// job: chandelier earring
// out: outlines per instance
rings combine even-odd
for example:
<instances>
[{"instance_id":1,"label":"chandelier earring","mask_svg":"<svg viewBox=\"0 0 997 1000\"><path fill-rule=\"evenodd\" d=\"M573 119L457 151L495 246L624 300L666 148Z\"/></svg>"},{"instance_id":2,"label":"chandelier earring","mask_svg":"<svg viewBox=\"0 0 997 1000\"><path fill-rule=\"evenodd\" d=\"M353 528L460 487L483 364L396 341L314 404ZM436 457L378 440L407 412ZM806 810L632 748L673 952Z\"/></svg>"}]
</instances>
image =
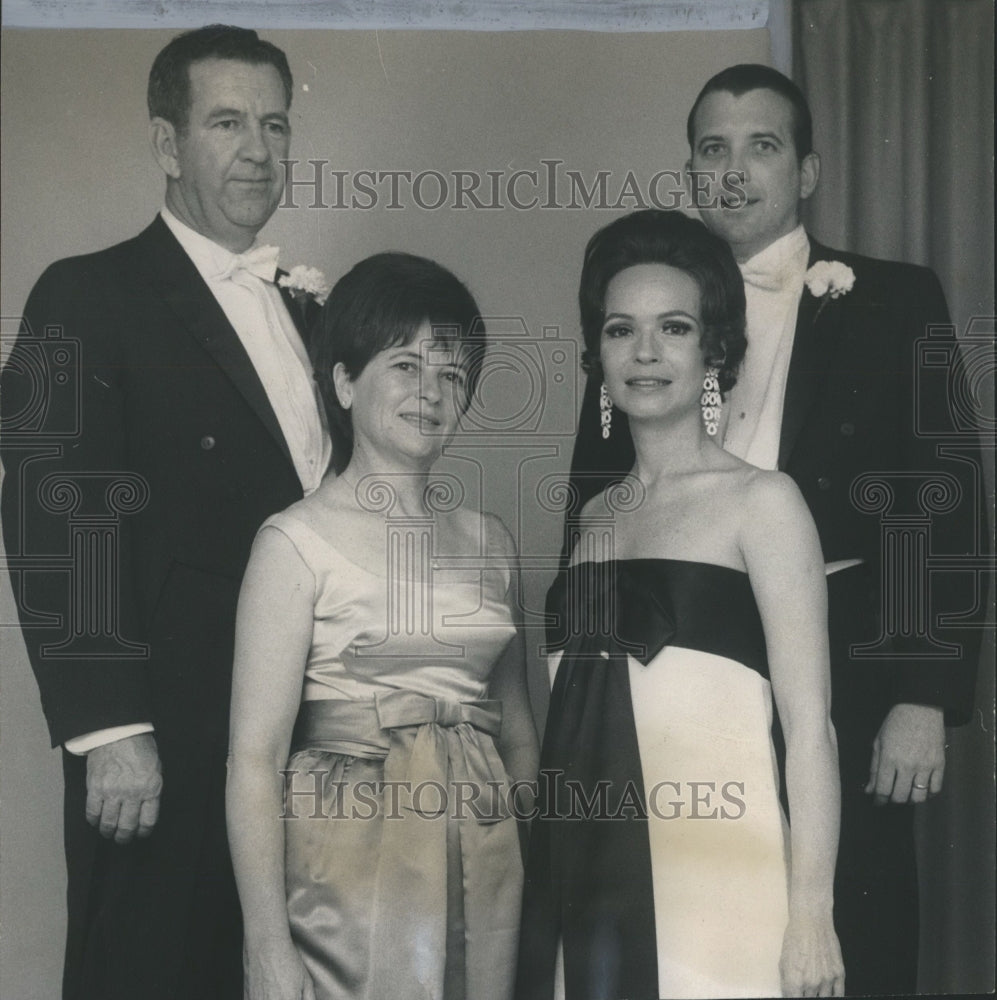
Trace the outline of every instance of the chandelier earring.
<instances>
[{"instance_id":1,"label":"chandelier earring","mask_svg":"<svg viewBox=\"0 0 997 1000\"><path fill-rule=\"evenodd\" d=\"M600 391L599 407L600 411L601 434L603 439L609 439L611 430L612 413L613 405L607 389L605 383L602 383Z\"/></svg>"},{"instance_id":2,"label":"chandelier earring","mask_svg":"<svg viewBox=\"0 0 997 1000\"><path fill-rule=\"evenodd\" d=\"M717 436L721 412L721 396L719 382L719 376L720 368L716 365L710 365L706 371L703 383L703 391L701 397L702 418L707 434L712 437Z\"/></svg>"}]
</instances>

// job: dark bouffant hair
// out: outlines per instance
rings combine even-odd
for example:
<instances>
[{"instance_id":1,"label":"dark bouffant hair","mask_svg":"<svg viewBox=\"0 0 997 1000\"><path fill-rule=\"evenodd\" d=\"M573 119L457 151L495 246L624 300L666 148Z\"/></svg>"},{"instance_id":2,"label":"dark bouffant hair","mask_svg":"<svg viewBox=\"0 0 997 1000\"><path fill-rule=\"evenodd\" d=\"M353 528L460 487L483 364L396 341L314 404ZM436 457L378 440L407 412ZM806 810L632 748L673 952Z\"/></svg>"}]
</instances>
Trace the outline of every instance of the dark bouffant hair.
<instances>
[{"instance_id":1,"label":"dark bouffant hair","mask_svg":"<svg viewBox=\"0 0 997 1000\"><path fill-rule=\"evenodd\" d=\"M158 53L150 71L147 92L149 118L160 117L169 122L181 133L187 129L191 104L190 67L195 62L210 59L234 60L255 65L272 65L280 75L286 95L286 106L290 108L293 92L293 78L284 52L273 44L260 39L254 30L227 25L214 24L177 35Z\"/></svg>"},{"instance_id":2,"label":"dark bouffant hair","mask_svg":"<svg viewBox=\"0 0 997 1000\"><path fill-rule=\"evenodd\" d=\"M727 243L711 233L702 223L679 212L651 209L633 213L616 220L597 232L590 240L586 249L579 290L582 331L586 348L583 357L585 371L601 374L599 362L601 333L605 315L604 303L607 287L614 276L632 266L655 263L667 265L684 272L695 280L700 290L702 330L700 343L707 361L720 369L718 380L723 393L733 386L747 346L745 334L745 297L742 277Z\"/></svg>"},{"instance_id":3,"label":"dark bouffant hair","mask_svg":"<svg viewBox=\"0 0 997 1000\"><path fill-rule=\"evenodd\" d=\"M431 260L399 251L376 254L358 263L336 283L324 305L311 336L310 353L317 384L325 406L333 442L333 467L338 474L348 465L354 447L351 414L339 404L332 373L337 363L342 363L351 379L356 379L375 355L387 349L409 343L426 321L432 326L434 341L457 352L466 376L465 408L469 405L476 389L486 349L485 326L475 300L463 283L445 268Z\"/></svg>"}]
</instances>

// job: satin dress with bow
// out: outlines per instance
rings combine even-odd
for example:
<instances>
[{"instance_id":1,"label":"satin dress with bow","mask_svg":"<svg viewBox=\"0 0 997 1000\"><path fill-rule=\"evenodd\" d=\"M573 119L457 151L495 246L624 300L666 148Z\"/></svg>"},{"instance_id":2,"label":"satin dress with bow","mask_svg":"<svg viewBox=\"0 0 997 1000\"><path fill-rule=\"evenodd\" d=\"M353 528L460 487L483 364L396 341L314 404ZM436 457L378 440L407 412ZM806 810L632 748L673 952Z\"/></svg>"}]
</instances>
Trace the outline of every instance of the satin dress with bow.
<instances>
[{"instance_id":1,"label":"satin dress with bow","mask_svg":"<svg viewBox=\"0 0 997 1000\"><path fill-rule=\"evenodd\" d=\"M512 575L508 559L491 552L487 568L438 568L418 559L388 562L383 576L355 564L287 510L264 522L290 539L315 578L313 635L286 774L284 819L286 885L291 933L314 983L318 1000L402 998L410 1000L504 1000L512 993L522 881L522 863L516 822L509 808L508 781L493 741L501 727L501 703L487 700L489 673L515 632L506 598Z\"/></svg>"},{"instance_id":2,"label":"satin dress with bow","mask_svg":"<svg viewBox=\"0 0 997 1000\"><path fill-rule=\"evenodd\" d=\"M719 565L656 558L575 564L559 576L548 595L548 638L553 685L541 759L540 814L534 823L527 866L517 988L518 999L651 1000L667 997L779 996L779 960L788 914L788 832L779 800L778 773L771 735L773 707L762 624L746 572Z\"/></svg>"}]
</instances>

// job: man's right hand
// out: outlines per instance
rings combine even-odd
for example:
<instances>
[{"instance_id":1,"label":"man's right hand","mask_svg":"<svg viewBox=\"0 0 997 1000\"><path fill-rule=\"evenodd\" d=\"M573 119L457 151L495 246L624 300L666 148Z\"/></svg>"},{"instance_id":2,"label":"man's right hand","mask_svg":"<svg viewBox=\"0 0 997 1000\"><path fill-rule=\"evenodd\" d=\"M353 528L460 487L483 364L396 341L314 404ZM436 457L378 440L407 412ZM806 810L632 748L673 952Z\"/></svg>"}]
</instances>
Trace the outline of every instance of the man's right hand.
<instances>
[{"instance_id":1,"label":"man's right hand","mask_svg":"<svg viewBox=\"0 0 997 1000\"><path fill-rule=\"evenodd\" d=\"M150 834L158 818L162 780L161 767L154 735L150 733L142 733L95 748L87 756L87 786L86 819L106 838L113 838L119 844L129 843L134 836L145 837Z\"/></svg>"}]
</instances>

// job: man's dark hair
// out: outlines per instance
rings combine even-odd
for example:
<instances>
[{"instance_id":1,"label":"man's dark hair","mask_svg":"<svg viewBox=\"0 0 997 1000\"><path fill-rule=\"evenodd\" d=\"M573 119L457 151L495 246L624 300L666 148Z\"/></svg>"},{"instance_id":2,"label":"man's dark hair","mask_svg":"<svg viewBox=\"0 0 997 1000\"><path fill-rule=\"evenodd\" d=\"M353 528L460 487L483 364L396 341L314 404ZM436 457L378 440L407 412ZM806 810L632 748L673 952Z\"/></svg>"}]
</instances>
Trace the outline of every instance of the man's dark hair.
<instances>
[{"instance_id":1,"label":"man's dark hair","mask_svg":"<svg viewBox=\"0 0 997 1000\"><path fill-rule=\"evenodd\" d=\"M812 115L806 99L797 85L783 74L771 67L759 64L739 64L722 70L708 81L697 97L687 118L687 136L690 148L694 149L695 133L695 117L702 102L710 93L727 92L738 98L751 90L768 89L785 98L791 104L792 122L792 134L797 157L800 162L813 151L812 132Z\"/></svg>"},{"instance_id":2,"label":"man's dark hair","mask_svg":"<svg viewBox=\"0 0 997 1000\"><path fill-rule=\"evenodd\" d=\"M256 65L271 65L277 70L283 83L288 109L293 96L293 79L285 54L273 44L260 39L254 30L227 25L214 24L180 34L170 41L158 54L150 71L147 93L149 116L163 118L181 132L187 128L191 103L190 68L193 63L209 59L233 60Z\"/></svg>"},{"instance_id":3,"label":"man's dark hair","mask_svg":"<svg viewBox=\"0 0 997 1000\"><path fill-rule=\"evenodd\" d=\"M486 349L485 327L477 304L466 286L453 274L433 260L401 252L383 252L362 260L337 282L328 297L312 331L309 350L317 385L327 413L333 445L333 465L338 474L346 468L353 453L352 415L340 405L333 377L335 365L342 362L350 379L355 381L378 352L411 343L425 322L431 324L433 343L453 351L466 375L462 408L469 406L480 376Z\"/></svg>"},{"instance_id":4,"label":"man's dark hair","mask_svg":"<svg viewBox=\"0 0 997 1000\"><path fill-rule=\"evenodd\" d=\"M746 351L745 324L745 298L743 280L728 243L708 230L703 223L679 212L648 209L619 218L597 232L587 244L579 288L579 301L584 342L583 366L587 372L601 374L599 358L607 288L613 277L630 267L646 264L663 264L684 272L694 279L699 289L702 330L700 344L705 360L719 368L718 382L723 393L735 384L738 370Z\"/></svg>"}]
</instances>

